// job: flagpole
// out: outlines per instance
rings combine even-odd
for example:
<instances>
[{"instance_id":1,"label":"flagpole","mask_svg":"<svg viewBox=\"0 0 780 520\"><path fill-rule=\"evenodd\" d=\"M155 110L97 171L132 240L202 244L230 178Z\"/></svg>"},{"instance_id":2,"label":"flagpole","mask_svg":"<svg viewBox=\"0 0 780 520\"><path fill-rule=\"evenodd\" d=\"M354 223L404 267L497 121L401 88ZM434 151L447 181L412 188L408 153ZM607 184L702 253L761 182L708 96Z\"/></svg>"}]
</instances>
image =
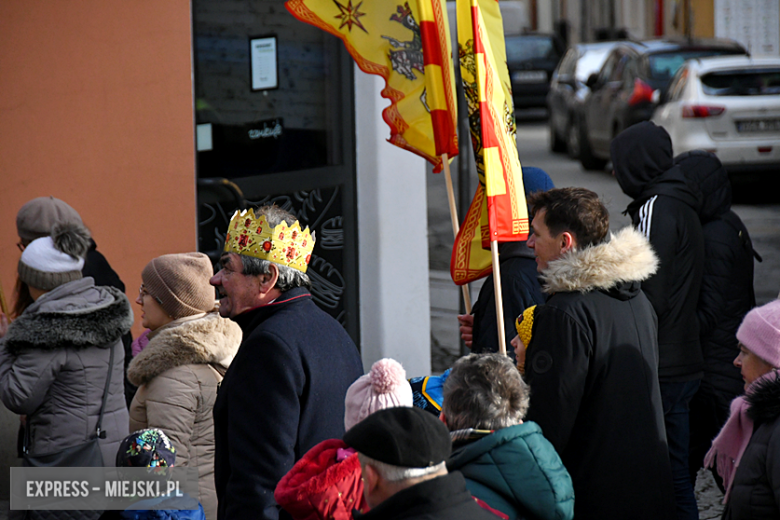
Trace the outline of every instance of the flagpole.
<instances>
[{"instance_id":1,"label":"flagpole","mask_svg":"<svg viewBox=\"0 0 780 520\"><path fill-rule=\"evenodd\" d=\"M502 295L500 268L499 262L498 241L491 241L491 249L495 298L499 345L499 352L506 356L506 341L504 323Z\"/></svg>"},{"instance_id":2,"label":"flagpole","mask_svg":"<svg viewBox=\"0 0 780 520\"><path fill-rule=\"evenodd\" d=\"M455 201L454 192L449 163L447 153L441 155L445 174L445 178L447 190L449 206L454 237L457 238L459 230L459 223ZM472 314L472 308L468 284L465 284L461 286L465 307L466 314Z\"/></svg>"},{"instance_id":3,"label":"flagpole","mask_svg":"<svg viewBox=\"0 0 780 520\"><path fill-rule=\"evenodd\" d=\"M0 309L6 316L9 320L10 322L10 317L8 305L5 296L2 285L0 282Z\"/></svg>"}]
</instances>

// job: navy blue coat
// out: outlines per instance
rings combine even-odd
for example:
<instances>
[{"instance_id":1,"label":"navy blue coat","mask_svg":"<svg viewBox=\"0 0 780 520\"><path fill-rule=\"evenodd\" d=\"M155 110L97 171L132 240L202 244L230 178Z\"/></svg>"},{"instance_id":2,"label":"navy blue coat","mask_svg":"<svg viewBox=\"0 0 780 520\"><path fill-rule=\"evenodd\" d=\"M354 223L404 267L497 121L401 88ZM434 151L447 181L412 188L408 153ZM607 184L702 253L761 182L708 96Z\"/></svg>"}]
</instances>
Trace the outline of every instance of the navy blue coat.
<instances>
[{"instance_id":1,"label":"navy blue coat","mask_svg":"<svg viewBox=\"0 0 780 520\"><path fill-rule=\"evenodd\" d=\"M218 519L278 519L279 511L273 496L277 483L308 450L323 440L342 437L344 433L344 400L347 389L363 372L361 359L356 347L341 325L315 305L309 292L301 287L286 292L271 304L245 312L234 319L243 329L244 339L220 386L214 409L215 444L215 478L218 501Z\"/></svg>"},{"instance_id":2,"label":"navy blue coat","mask_svg":"<svg viewBox=\"0 0 780 520\"><path fill-rule=\"evenodd\" d=\"M510 356L514 358L514 352L510 346L510 341L516 336L515 319L529 307L544 303L545 298L538 280L537 266L533 252L527 246L525 242L499 244L499 249L506 343ZM471 351L475 353L498 352L498 335L496 322L495 291L492 272L485 280L473 309L474 320L473 341Z\"/></svg>"}]
</instances>

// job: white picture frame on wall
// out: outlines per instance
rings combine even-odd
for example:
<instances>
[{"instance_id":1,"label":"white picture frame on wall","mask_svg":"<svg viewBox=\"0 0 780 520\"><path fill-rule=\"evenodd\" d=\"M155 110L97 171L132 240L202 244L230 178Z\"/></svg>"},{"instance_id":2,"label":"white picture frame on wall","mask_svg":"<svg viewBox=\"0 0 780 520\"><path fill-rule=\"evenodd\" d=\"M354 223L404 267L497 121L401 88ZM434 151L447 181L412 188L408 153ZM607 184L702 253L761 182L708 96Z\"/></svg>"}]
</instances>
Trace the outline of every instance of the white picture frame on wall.
<instances>
[{"instance_id":1,"label":"white picture frame on wall","mask_svg":"<svg viewBox=\"0 0 780 520\"><path fill-rule=\"evenodd\" d=\"M277 40L276 36L262 36L250 38L249 42L250 50L250 68L251 90L256 91L269 90L278 88L278 65Z\"/></svg>"}]
</instances>

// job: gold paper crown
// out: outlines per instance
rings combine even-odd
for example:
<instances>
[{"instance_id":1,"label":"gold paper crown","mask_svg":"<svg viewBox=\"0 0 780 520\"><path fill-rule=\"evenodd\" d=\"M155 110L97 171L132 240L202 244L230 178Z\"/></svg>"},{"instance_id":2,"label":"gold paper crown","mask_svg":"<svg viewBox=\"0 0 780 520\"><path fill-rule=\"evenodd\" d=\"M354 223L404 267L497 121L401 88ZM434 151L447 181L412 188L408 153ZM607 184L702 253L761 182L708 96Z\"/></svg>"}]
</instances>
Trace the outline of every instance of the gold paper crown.
<instances>
[{"instance_id":1,"label":"gold paper crown","mask_svg":"<svg viewBox=\"0 0 780 520\"><path fill-rule=\"evenodd\" d=\"M269 225L265 216L256 217L253 209L240 211L236 211L230 221L225 243L224 251L254 257L290 267L305 273L310 260L315 241L315 237L308 227L302 231L297 221L290 227L283 221L273 228Z\"/></svg>"}]
</instances>

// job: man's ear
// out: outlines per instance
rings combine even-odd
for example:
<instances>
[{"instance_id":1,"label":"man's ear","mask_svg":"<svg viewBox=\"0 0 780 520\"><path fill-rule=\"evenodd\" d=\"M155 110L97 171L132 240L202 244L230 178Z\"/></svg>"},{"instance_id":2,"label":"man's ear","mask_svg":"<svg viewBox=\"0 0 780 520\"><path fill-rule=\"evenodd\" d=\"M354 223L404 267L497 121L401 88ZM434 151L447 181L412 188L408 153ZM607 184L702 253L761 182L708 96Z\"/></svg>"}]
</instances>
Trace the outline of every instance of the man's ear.
<instances>
[{"instance_id":1,"label":"man's ear","mask_svg":"<svg viewBox=\"0 0 780 520\"><path fill-rule=\"evenodd\" d=\"M439 416L440 421L446 425L447 425L447 422L446 417L443 411L442 411Z\"/></svg>"},{"instance_id":2,"label":"man's ear","mask_svg":"<svg viewBox=\"0 0 780 520\"><path fill-rule=\"evenodd\" d=\"M270 271L268 274L264 274L259 277L260 283L260 288L262 293L267 293L274 288L278 280L279 276L279 272L277 267L274 263L270 263Z\"/></svg>"},{"instance_id":3,"label":"man's ear","mask_svg":"<svg viewBox=\"0 0 780 520\"><path fill-rule=\"evenodd\" d=\"M371 465L365 464L362 468L362 477L364 489L367 493L371 493L375 490L379 483L379 477L378 473Z\"/></svg>"},{"instance_id":4,"label":"man's ear","mask_svg":"<svg viewBox=\"0 0 780 520\"><path fill-rule=\"evenodd\" d=\"M561 247L561 253L564 253L576 247L576 240L573 234L565 230L561 235L560 241Z\"/></svg>"}]
</instances>

